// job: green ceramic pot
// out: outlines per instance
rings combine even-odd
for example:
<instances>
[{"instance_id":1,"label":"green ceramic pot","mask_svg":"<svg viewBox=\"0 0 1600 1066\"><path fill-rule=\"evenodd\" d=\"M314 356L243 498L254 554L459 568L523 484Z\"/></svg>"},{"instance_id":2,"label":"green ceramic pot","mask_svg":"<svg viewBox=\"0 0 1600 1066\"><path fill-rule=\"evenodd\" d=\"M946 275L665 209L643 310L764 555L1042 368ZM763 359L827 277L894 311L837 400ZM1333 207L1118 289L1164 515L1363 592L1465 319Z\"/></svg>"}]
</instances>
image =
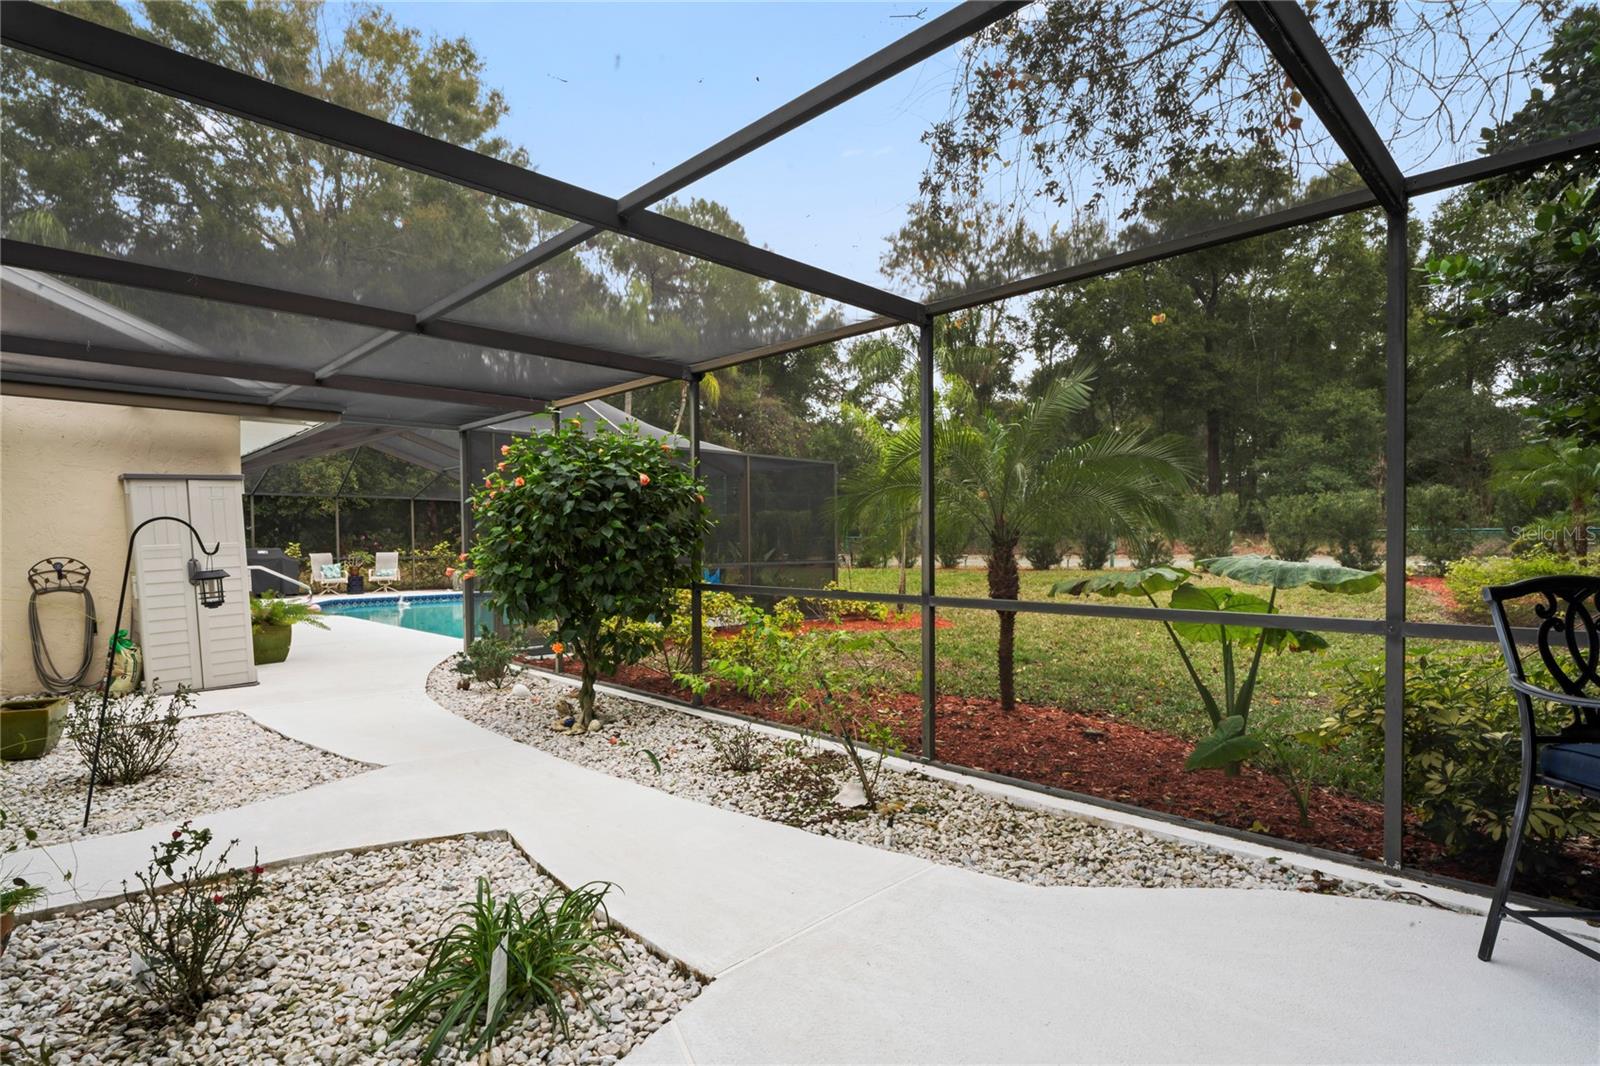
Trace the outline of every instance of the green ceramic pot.
<instances>
[{"instance_id":1,"label":"green ceramic pot","mask_svg":"<svg viewBox=\"0 0 1600 1066\"><path fill-rule=\"evenodd\" d=\"M254 661L256 665L269 664L283 662L289 653L292 636L292 625L261 625L257 624L252 626Z\"/></svg>"},{"instance_id":2,"label":"green ceramic pot","mask_svg":"<svg viewBox=\"0 0 1600 1066\"><path fill-rule=\"evenodd\" d=\"M53 750L59 740L66 722L68 703L66 697L48 696L35 698L6 700L0 703L0 758L8 761L39 758Z\"/></svg>"}]
</instances>

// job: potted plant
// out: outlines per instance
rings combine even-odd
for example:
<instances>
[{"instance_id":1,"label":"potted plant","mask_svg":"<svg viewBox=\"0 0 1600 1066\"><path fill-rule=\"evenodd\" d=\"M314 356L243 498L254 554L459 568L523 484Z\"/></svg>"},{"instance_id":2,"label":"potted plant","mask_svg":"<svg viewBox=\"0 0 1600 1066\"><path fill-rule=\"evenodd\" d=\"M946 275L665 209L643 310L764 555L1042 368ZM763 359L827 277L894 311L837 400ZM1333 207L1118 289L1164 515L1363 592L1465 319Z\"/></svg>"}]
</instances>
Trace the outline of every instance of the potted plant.
<instances>
[{"instance_id":1,"label":"potted plant","mask_svg":"<svg viewBox=\"0 0 1600 1066\"><path fill-rule=\"evenodd\" d=\"M61 736L67 715L67 700L66 696L46 695L37 697L9 699L0 704L0 758L7 761L39 758L53 750Z\"/></svg>"},{"instance_id":2,"label":"potted plant","mask_svg":"<svg viewBox=\"0 0 1600 1066\"><path fill-rule=\"evenodd\" d=\"M304 623L323 629L329 628L317 615L317 608L307 603L285 600L270 591L251 600L252 632L255 665L283 662L287 658L291 643L293 624Z\"/></svg>"},{"instance_id":3,"label":"potted plant","mask_svg":"<svg viewBox=\"0 0 1600 1066\"><path fill-rule=\"evenodd\" d=\"M369 552L362 550L347 552L344 559L347 577L346 592L350 594L360 594L364 592L364 578L374 563L374 556Z\"/></svg>"}]
</instances>

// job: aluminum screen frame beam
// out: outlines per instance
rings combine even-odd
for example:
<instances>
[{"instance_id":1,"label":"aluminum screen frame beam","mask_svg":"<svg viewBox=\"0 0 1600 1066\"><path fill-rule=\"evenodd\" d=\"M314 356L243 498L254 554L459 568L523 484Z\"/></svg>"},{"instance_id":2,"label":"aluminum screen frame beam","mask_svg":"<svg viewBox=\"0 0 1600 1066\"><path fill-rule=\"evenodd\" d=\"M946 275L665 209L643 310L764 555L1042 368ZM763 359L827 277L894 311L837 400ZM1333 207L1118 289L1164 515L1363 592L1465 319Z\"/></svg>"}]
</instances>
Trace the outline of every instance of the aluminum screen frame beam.
<instances>
[{"instance_id":1,"label":"aluminum screen frame beam","mask_svg":"<svg viewBox=\"0 0 1600 1066\"><path fill-rule=\"evenodd\" d=\"M622 232L673 250L838 301L913 322L921 314L919 303L874 287L646 210L624 219L617 200L474 151L79 18L28 0L7 4L0 40L11 47L310 139L607 230Z\"/></svg>"},{"instance_id":2,"label":"aluminum screen frame beam","mask_svg":"<svg viewBox=\"0 0 1600 1066\"><path fill-rule=\"evenodd\" d=\"M1300 91L1358 173L1388 211L1405 209L1406 192L1403 174L1300 5L1292 0L1234 0L1234 5L1271 52L1296 88Z\"/></svg>"},{"instance_id":3,"label":"aluminum screen frame beam","mask_svg":"<svg viewBox=\"0 0 1600 1066\"><path fill-rule=\"evenodd\" d=\"M1396 869L1403 865L1405 793L1405 712L1407 575L1405 564L1408 532L1407 511L1408 476L1406 464L1409 298L1408 200L1399 210L1386 213L1385 371L1385 470L1398 471L1400 476L1388 478L1385 485L1384 648L1383 862Z\"/></svg>"},{"instance_id":4,"label":"aluminum screen frame beam","mask_svg":"<svg viewBox=\"0 0 1600 1066\"><path fill-rule=\"evenodd\" d=\"M1026 6L1022 0L970 0L896 41L622 197L618 202L618 212L625 217L682 189ZM579 246L601 231L599 227L579 222L495 271L424 308L416 317L425 323L450 312ZM350 365L399 338L397 333L363 342L327 369ZM282 391L285 398L293 388Z\"/></svg>"},{"instance_id":5,"label":"aluminum screen frame beam","mask_svg":"<svg viewBox=\"0 0 1600 1066\"><path fill-rule=\"evenodd\" d=\"M410 313L357 302L324 297L110 257L7 239L0 239L0 256L8 265L63 276L323 319L379 328L400 336L412 334L506 350L586 366L687 379L690 371L685 365L443 318L425 321ZM320 381L348 363L337 360L314 372Z\"/></svg>"},{"instance_id":6,"label":"aluminum screen frame beam","mask_svg":"<svg viewBox=\"0 0 1600 1066\"><path fill-rule=\"evenodd\" d=\"M1407 177L1405 183L1408 197L1413 197L1509 174L1572 158L1587 152L1600 152L1600 125L1583 131L1416 174Z\"/></svg>"},{"instance_id":7,"label":"aluminum screen frame beam","mask_svg":"<svg viewBox=\"0 0 1600 1066\"><path fill-rule=\"evenodd\" d=\"M541 404L541 399L486 391L349 375L334 375L319 381L311 371L231 358L131 349L85 342L77 342L0 332L0 353L10 353L96 365L114 366L210 378L225 377L277 384L318 387L359 394L460 404L514 411Z\"/></svg>"},{"instance_id":8,"label":"aluminum screen frame beam","mask_svg":"<svg viewBox=\"0 0 1600 1066\"><path fill-rule=\"evenodd\" d=\"M1328 198L1228 224L1175 239L1117 253L988 288L932 301L926 305L930 318L1093 278L1301 225L1310 224L1380 206L1376 196L1367 189L1354 189ZM692 364L693 371L707 372L906 325L896 319L880 316ZM641 381L609 387L558 401L561 405L599 398L655 382Z\"/></svg>"},{"instance_id":9,"label":"aluminum screen frame beam","mask_svg":"<svg viewBox=\"0 0 1600 1066\"><path fill-rule=\"evenodd\" d=\"M1356 189L1253 218L1240 220L1173 239L1115 253L999 285L930 301L926 306L931 315L942 315L1081 281L1286 229L1339 217L1380 206L1377 196L1367 189Z\"/></svg>"},{"instance_id":10,"label":"aluminum screen frame beam","mask_svg":"<svg viewBox=\"0 0 1600 1066\"><path fill-rule=\"evenodd\" d=\"M419 325L432 323L458 308L577 246L599 231L596 227L578 224L541 243L493 273L477 280L430 304L414 316ZM339 369L348 367L402 338L406 333L390 330L367 339L319 369L318 374L330 374ZM290 386L274 396L275 402L285 399L297 390Z\"/></svg>"},{"instance_id":11,"label":"aluminum screen frame beam","mask_svg":"<svg viewBox=\"0 0 1600 1066\"><path fill-rule=\"evenodd\" d=\"M623 215L665 198L951 46L1027 6L1019 0L992 1L968 0L739 130L630 193L619 202Z\"/></svg>"}]
</instances>

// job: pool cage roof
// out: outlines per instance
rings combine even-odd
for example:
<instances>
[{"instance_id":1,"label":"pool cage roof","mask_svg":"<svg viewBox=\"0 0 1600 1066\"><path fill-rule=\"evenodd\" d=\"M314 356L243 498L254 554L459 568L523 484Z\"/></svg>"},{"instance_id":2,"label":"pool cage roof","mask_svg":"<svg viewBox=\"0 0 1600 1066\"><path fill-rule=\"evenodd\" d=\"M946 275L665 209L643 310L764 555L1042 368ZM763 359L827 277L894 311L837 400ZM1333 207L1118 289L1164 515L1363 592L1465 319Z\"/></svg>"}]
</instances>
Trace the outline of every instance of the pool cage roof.
<instances>
[{"instance_id":1,"label":"pool cage roof","mask_svg":"<svg viewBox=\"0 0 1600 1066\"><path fill-rule=\"evenodd\" d=\"M187 114L221 113L252 128L271 127L305 145L413 173L417 197L447 191L533 208L554 221L517 257L475 274L442 246L423 274L380 295L316 285L284 264L200 262L174 254L84 251L97 242L72 232L50 238L8 226L2 249L7 318L0 332L0 367L8 390L70 395L73 389L237 408L258 417L318 417L415 430L466 430L663 381L690 380L715 369L931 317L1374 206L1395 216L1415 196L1538 165L1600 146L1597 128L1427 171L1405 174L1299 4L1241 0L1233 4L1361 181L1281 209L1063 265L1045 272L916 297L861 281L650 208L785 135L803 136L827 113L1027 7L1019 2L966 2L918 25L910 33L620 197L582 187L44 5L7 1L0 32L6 52L28 52L75 79L122 86L140 99L175 98ZM512 284L555 285L554 269L603 233L642 249L652 245L708 270L741 274L798 299L806 311L776 323L698 322L687 328L636 329L570 311L583 300L550 294L521 304L501 298ZM135 289L155 311L135 316L119 309L119 298ZM413 436L390 434L376 450L422 447ZM63 144L93 160L94 147Z\"/></svg>"},{"instance_id":2,"label":"pool cage roof","mask_svg":"<svg viewBox=\"0 0 1600 1066\"><path fill-rule=\"evenodd\" d=\"M460 499L461 435L437 429L328 422L313 426L248 453L241 459L246 496L296 496L330 498L456 500ZM563 408L559 417L581 419L587 433L617 429L626 423L643 435L686 450L687 438L638 420L605 401L592 401ZM537 432L549 425L549 417L542 414L507 419L481 429L490 434L522 436ZM737 453L714 444L702 443L704 453Z\"/></svg>"}]
</instances>

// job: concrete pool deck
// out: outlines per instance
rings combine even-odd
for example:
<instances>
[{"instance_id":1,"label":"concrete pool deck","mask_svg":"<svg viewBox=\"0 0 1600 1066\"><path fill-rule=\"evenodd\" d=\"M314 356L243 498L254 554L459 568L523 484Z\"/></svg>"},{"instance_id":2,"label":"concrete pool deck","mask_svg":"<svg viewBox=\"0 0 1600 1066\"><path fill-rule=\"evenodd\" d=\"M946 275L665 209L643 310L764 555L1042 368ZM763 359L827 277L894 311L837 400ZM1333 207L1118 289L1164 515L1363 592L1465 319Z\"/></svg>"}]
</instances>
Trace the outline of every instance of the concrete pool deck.
<instances>
[{"instance_id":1,"label":"concrete pool deck","mask_svg":"<svg viewBox=\"0 0 1600 1066\"><path fill-rule=\"evenodd\" d=\"M1504 927L1494 964L1475 960L1481 918L1401 903L1266 890L1031 887L825 837L697 803L580 767L474 726L434 704L422 687L429 668L458 647L455 639L334 616L326 633L302 627L288 662L262 668L258 686L199 694L198 712L238 711L296 739L382 768L293 794L205 816L200 823L275 862L326 852L471 831L505 830L550 874L569 885L600 878L620 885L612 915L628 929L716 981L628 1059L640 1063L781 1062L1287 1061L1600 1062L1600 967L1522 926ZM116 894L170 825L47 848L52 859L76 871L73 889L54 884L53 905ZM50 868L39 855L17 854L34 872Z\"/></svg>"}]
</instances>

